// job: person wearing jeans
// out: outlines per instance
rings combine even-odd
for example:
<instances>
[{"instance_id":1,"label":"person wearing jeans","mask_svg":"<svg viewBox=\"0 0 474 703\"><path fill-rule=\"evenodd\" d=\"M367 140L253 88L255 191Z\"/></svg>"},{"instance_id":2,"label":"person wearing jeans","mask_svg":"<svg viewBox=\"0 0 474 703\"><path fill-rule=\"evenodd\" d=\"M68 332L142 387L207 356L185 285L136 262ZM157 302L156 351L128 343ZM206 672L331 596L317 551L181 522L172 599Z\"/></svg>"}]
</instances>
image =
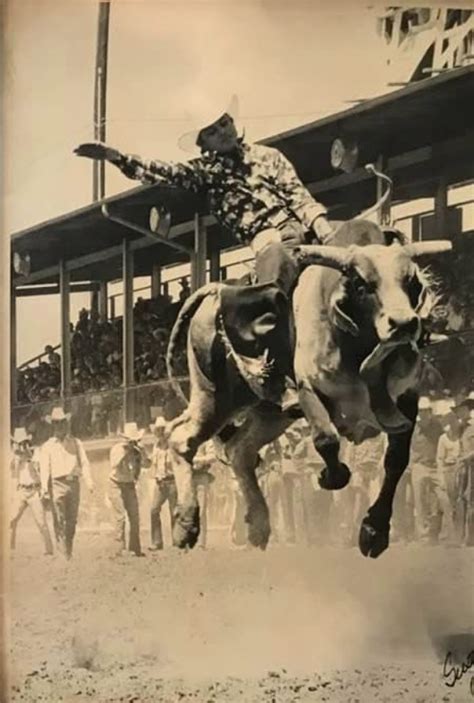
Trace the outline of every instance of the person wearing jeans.
<instances>
[{"instance_id":1,"label":"person wearing jeans","mask_svg":"<svg viewBox=\"0 0 474 703\"><path fill-rule=\"evenodd\" d=\"M164 504L168 502L171 524L173 528L175 510L177 502L177 492L172 467L170 453L167 446L167 424L163 417L159 416L151 427L155 436L155 443L153 448L151 460L150 477L153 482L153 490L150 513L151 539L150 551L163 550L163 540L161 514Z\"/></svg>"},{"instance_id":2,"label":"person wearing jeans","mask_svg":"<svg viewBox=\"0 0 474 703\"><path fill-rule=\"evenodd\" d=\"M39 452L39 457L42 497L52 501L53 519L56 539L59 550L68 561L72 554L81 494L80 478L83 477L89 490L93 490L90 466L82 442L72 435L69 428L70 413L65 413L62 407L56 407L46 419L51 424L53 436L44 443Z\"/></svg>"},{"instance_id":3,"label":"person wearing jeans","mask_svg":"<svg viewBox=\"0 0 474 703\"><path fill-rule=\"evenodd\" d=\"M125 531L127 517L129 525L128 551L135 556L144 556L141 550L140 537L139 507L136 486L142 466L148 463L144 452L139 443L143 436L144 432L138 430L136 423L126 423L120 441L112 447L110 454L111 472L109 476L109 486L108 493L110 504L113 514L115 551L114 556L120 556L126 549Z\"/></svg>"},{"instance_id":4,"label":"person wearing jeans","mask_svg":"<svg viewBox=\"0 0 474 703\"><path fill-rule=\"evenodd\" d=\"M11 536L10 541L10 547L13 552L16 546L16 536L17 526L25 511L29 508L43 540L45 556L53 554L53 547L40 492L41 487L38 460L38 450L33 451L31 444L31 436L26 433L25 427L15 428L12 440L13 452L11 467L13 480L15 484L14 500L10 523Z\"/></svg>"}]
</instances>

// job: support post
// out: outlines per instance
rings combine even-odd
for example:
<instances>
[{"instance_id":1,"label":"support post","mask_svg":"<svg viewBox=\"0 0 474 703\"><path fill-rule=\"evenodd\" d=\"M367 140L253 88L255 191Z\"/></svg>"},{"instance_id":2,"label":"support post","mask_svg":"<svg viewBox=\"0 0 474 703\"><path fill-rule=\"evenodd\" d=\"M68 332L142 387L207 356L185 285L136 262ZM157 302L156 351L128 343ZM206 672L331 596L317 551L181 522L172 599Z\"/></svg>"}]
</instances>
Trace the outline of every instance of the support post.
<instances>
[{"instance_id":1,"label":"support post","mask_svg":"<svg viewBox=\"0 0 474 703\"><path fill-rule=\"evenodd\" d=\"M210 255L210 281L215 282L220 280L220 250L213 250Z\"/></svg>"},{"instance_id":2,"label":"support post","mask_svg":"<svg viewBox=\"0 0 474 703\"><path fill-rule=\"evenodd\" d=\"M10 403L13 408L17 404L17 347L16 314L17 310L16 299L16 294L14 286L11 286L10 307L10 373L11 385L10 390L11 394Z\"/></svg>"},{"instance_id":3,"label":"support post","mask_svg":"<svg viewBox=\"0 0 474 703\"><path fill-rule=\"evenodd\" d=\"M134 255L130 248L130 242L128 238L123 238L123 254L122 258L123 266L123 290L124 294L123 301L123 356L122 360L123 364L123 387L124 391L123 402L124 422L132 421L134 413L133 398L131 388L134 384L134 335L133 312L133 289L134 267Z\"/></svg>"},{"instance_id":4,"label":"support post","mask_svg":"<svg viewBox=\"0 0 474 703\"><path fill-rule=\"evenodd\" d=\"M64 260L61 260L59 270L60 307L61 327L61 396L64 403L69 398L71 389L71 371L70 318L70 273L66 269Z\"/></svg>"},{"instance_id":5,"label":"support post","mask_svg":"<svg viewBox=\"0 0 474 703\"><path fill-rule=\"evenodd\" d=\"M412 242L420 241L421 237L421 224L419 215L413 215L411 222L411 238Z\"/></svg>"},{"instance_id":6,"label":"support post","mask_svg":"<svg viewBox=\"0 0 474 703\"><path fill-rule=\"evenodd\" d=\"M191 258L191 291L193 292L206 283L207 240L207 229L201 217L196 212L194 220L194 252Z\"/></svg>"},{"instance_id":7,"label":"support post","mask_svg":"<svg viewBox=\"0 0 474 703\"><path fill-rule=\"evenodd\" d=\"M106 281L101 281L100 284L98 296L98 309L99 315L101 322L106 322L108 318L107 301L108 303L108 286Z\"/></svg>"},{"instance_id":8,"label":"support post","mask_svg":"<svg viewBox=\"0 0 474 703\"><path fill-rule=\"evenodd\" d=\"M97 289L93 289L90 293L90 308L91 312L93 312L97 314L99 314L99 292Z\"/></svg>"},{"instance_id":9,"label":"support post","mask_svg":"<svg viewBox=\"0 0 474 703\"><path fill-rule=\"evenodd\" d=\"M444 239L449 238L449 232L447 231L448 221L447 183L445 178L441 176L437 184L434 202L435 228L435 235L436 239Z\"/></svg>"},{"instance_id":10,"label":"support post","mask_svg":"<svg viewBox=\"0 0 474 703\"><path fill-rule=\"evenodd\" d=\"M110 2L100 2L98 19L96 61L95 68L94 103L94 139L102 142L106 142L106 109L107 75L108 42L109 30ZM93 160L93 201L95 202L105 197L105 162Z\"/></svg>"},{"instance_id":11,"label":"support post","mask_svg":"<svg viewBox=\"0 0 474 703\"><path fill-rule=\"evenodd\" d=\"M159 296L161 292L161 266L158 264L153 264L152 270L151 281L151 295L153 299Z\"/></svg>"}]
</instances>

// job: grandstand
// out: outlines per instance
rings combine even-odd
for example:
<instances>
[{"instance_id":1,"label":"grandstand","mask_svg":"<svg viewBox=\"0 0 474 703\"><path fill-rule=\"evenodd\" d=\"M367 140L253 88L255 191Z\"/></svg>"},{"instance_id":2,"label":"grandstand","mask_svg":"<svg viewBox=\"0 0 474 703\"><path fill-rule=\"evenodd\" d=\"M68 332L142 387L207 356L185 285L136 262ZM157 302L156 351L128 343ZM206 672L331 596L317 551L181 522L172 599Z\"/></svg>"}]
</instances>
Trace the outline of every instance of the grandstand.
<instances>
[{"instance_id":1,"label":"grandstand","mask_svg":"<svg viewBox=\"0 0 474 703\"><path fill-rule=\"evenodd\" d=\"M180 409L165 383L163 357L169 331L181 302L170 299L165 281L177 265L190 265L190 291L207 281L225 279L229 251L237 261L243 256L230 232L221 228L207 212L206 203L177 189L157 185L136 188L15 234L11 238L12 259L11 360L13 422L37 420L59 396L75 412L78 436L101 436L114 433L124 418L135 419L144 427L158 411L171 416ZM456 246L453 254L444 258L442 274L449 292L438 324L460 338L468 338L474 323L470 316L472 274L467 263L473 248L472 221L474 170L474 132L469 111L474 99L474 66L464 66L412 84L339 113L264 140L266 144L279 148L293 163L308 189L328 207L331 220L348 219L373 204L382 185L363 168L370 161L394 179L393 197L379 217L396 221L411 239L451 238ZM17 371L16 298L59 293L61 304L61 347L40 355ZM70 293L89 291L94 305L70 326ZM114 308L115 296L108 296L112 282L123 281L123 316L117 317ZM150 297L134 302L134 280L148 277ZM343 157L347 146L358 158L352 163ZM189 293L184 283L182 298Z\"/></svg>"}]
</instances>

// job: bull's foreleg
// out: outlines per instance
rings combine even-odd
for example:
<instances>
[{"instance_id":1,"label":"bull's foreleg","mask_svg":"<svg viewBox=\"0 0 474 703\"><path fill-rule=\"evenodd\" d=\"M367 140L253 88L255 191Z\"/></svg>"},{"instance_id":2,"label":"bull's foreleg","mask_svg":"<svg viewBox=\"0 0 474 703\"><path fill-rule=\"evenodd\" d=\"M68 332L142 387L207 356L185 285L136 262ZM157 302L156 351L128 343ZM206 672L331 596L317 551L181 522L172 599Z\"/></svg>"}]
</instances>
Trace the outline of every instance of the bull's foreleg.
<instances>
[{"instance_id":1,"label":"bull's foreleg","mask_svg":"<svg viewBox=\"0 0 474 703\"><path fill-rule=\"evenodd\" d=\"M245 519L248 525L248 541L254 546L265 550L271 533L269 511L257 480L255 472L259 461L259 450L264 446L278 437L288 426L292 424L293 420L282 413L273 414L268 411L257 409L250 411L245 422L229 440L226 444L226 454L229 459L243 495L246 507L246 515Z\"/></svg>"},{"instance_id":2,"label":"bull's foreleg","mask_svg":"<svg viewBox=\"0 0 474 703\"><path fill-rule=\"evenodd\" d=\"M392 434L388 435L388 447L384 459L385 474L380 492L374 504L370 507L366 516L362 522L359 537L359 546L363 555L375 558L385 551L389 544L390 521L392 516L393 502L398 483L409 462L410 445L418 409L418 398L416 394L410 392L401 397L398 402L398 406L402 413L414 424L411 428L403 433Z\"/></svg>"},{"instance_id":3,"label":"bull's foreleg","mask_svg":"<svg viewBox=\"0 0 474 703\"><path fill-rule=\"evenodd\" d=\"M351 474L349 468L339 460L340 442L339 434L331 420L328 411L312 389L302 386L299 390L299 402L311 428L313 442L316 450L325 462L325 467L321 472L318 480L321 488L328 490L335 490L344 488L349 482Z\"/></svg>"}]
</instances>

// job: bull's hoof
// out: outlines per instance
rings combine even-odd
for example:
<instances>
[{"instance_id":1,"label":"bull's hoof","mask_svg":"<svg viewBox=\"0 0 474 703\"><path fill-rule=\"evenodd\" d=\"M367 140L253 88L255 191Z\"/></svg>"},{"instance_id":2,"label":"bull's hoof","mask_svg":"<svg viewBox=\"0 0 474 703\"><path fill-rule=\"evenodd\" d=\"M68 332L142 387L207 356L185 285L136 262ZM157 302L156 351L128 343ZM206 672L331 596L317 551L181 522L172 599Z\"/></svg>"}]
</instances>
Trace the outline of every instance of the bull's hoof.
<instances>
[{"instance_id":1,"label":"bull's hoof","mask_svg":"<svg viewBox=\"0 0 474 703\"><path fill-rule=\"evenodd\" d=\"M253 546L265 550L267 546L270 537L271 531L268 509L266 505L264 506L250 509L245 518L248 525L248 541Z\"/></svg>"},{"instance_id":2,"label":"bull's hoof","mask_svg":"<svg viewBox=\"0 0 474 703\"><path fill-rule=\"evenodd\" d=\"M388 548L389 542L389 527L387 527L382 529L374 527L370 522L370 518L365 517L362 522L359 535L359 547L362 554L366 557L376 558Z\"/></svg>"},{"instance_id":3,"label":"bull's hoof","mask_svg":"<svg viewBox=\"0 0 474 703\"><path fill-rule=\"evenodd\" d=\"M319 473L318 482L321 488L325 490L339 490L345 487L349 482L351 477L351 473L348 467L344 463L340 463L336 469L326 467Z\"/></svg>"},{"instance_id":4,"label":"bull's hoof","mask_svg":"<svg viewBox=\"0 0 474 703\"><path fill-rule=\"evenodd\" d=\"M199 506L193 506L186 508L178 506L175 511L173 528L172 533L174 546L181 549L192 548L196 545L200 531Z\"/></svg>"}]
</instances>

